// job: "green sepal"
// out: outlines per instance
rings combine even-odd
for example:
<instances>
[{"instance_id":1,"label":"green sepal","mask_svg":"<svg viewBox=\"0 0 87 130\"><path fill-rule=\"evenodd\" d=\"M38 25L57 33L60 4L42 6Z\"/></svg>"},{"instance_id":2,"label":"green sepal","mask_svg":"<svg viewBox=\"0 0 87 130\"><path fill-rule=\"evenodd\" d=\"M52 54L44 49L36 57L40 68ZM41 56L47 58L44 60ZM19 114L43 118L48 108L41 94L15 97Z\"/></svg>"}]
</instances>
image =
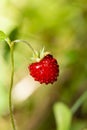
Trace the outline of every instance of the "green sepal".
<instances>
[{"instance_id":1,"label":"green sepal","mask_svg":"<svg viewBox=\"0 0 87 130\"><path fill-rule=\"evenodd\" d=\"M30 59L36 62L39 62L42 58L43 60L44 56L47 56L45 55L49 54L49 52L45 52L44 46L38 53L38 51L34 51L36 52L34 53L32 58Z\"/></svg>"}]
</instances>

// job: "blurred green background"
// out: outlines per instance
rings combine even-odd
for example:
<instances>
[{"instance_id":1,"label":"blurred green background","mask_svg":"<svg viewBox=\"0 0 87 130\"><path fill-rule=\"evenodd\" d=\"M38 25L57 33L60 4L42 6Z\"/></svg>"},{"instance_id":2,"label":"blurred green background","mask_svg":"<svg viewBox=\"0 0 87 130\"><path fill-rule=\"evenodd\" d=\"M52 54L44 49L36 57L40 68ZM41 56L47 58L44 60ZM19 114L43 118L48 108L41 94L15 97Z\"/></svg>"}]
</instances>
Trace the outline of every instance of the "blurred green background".
<instances>
[{"instance_id":1,"label":"blurred green background","mask_svg":"<svg viewBox=\"0 0 87 130\"><path fill-rule=\"evenodd\" d=\"M43 85L37 84L32 78L31 84L34 83L36 92L35 90L25 98L24 101L23 96L20 102L20 92L22 94L21 84L20 86L19 93L18 92L19 97L16 98L15 101L13 100L14 107L13 111L18 129L19 130L87 130L87 70L87 0L27 0L0 0L0 30L4 31L10 38L12 40L18 39L22 39L30 42L34 49L38 51L44 47L45 47L45 50L51 52L58 61L60 68L60 72L59 77L57 82L52 85ZM3 41L0 45L0 130L11 130L11 126L10 121L8 106L8 98L10 79L10 51L8 45ZM28 75L29 77L27 66L31 63L32 51L25 45L21 43L15 45L14 55L15 61L14 89L16 88L16 84L20 83L20 81ZM24 88L23 89L25 92L26 84L23 84ZM29 88L32 88L32 85L29 85ZM73 105L77 102L77 106ZM36 86L38 88L36 91ZM84 91L86 93L83 95ZM81 99L81 94L83 96Z\"/></svg>"}]
</instances>

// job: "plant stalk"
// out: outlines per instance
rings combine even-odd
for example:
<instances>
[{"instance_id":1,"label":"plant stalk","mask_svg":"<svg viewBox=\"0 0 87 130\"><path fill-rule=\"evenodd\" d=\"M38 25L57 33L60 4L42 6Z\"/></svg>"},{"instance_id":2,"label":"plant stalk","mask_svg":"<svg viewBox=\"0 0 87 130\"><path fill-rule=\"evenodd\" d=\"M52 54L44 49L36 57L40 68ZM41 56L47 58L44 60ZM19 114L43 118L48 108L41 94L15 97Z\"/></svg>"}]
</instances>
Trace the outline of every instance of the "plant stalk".
<instances>
[{"instance_id":1,"label":"plant stalk","mask_svg":"<svg viewBox=\"0 0 87 130\"><path fill-rule=\"evenodd\" d=\"M21 42L27 44L25 45L29 45L27 46L32 50L35 55L37 55L36 52L30 44L30 43L24 40L14 40L13 43L17 43Z\"/></svg>"},{"instance_id":2,"label":"plant stalk","mask_svg":"<svg viewBox=\"0 0 87 130\"><path fill-rule=\"evenodd\" d=\"M14 50L14 44L12 43L10 47L11 61L11 75L10 84L9 97L9 104L10 116L13 130L17 130L16 129L15 123L12 110L12 89L13 85L14 71L14 56L13 51L14 53L13 48Z\"/></svg>"}]
</instances>

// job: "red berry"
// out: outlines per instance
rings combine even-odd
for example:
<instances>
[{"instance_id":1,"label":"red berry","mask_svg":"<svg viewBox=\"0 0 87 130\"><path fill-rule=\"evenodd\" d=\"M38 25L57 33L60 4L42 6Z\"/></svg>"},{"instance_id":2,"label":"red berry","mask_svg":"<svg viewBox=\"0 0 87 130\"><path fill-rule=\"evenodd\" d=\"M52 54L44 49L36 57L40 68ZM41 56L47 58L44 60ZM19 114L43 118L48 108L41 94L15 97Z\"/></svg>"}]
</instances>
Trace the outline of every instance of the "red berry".
<instances>
[{"instance_id":1,"label":"red berry","mask_svg":"<svg viewBox=\"0 0 87 130\"><path fill-rule=\"evenodd\" d=\"M30 74L35 80L40 82L41 83L49 84L50 82L51 84L54 83L56 81L59 74L59 66L56 59L52 57L54 56L51 55L49 54L47 55L42 59L38 62L33 63L30 65L28 67L30 71Z\"/></svg>"}]
</instances>

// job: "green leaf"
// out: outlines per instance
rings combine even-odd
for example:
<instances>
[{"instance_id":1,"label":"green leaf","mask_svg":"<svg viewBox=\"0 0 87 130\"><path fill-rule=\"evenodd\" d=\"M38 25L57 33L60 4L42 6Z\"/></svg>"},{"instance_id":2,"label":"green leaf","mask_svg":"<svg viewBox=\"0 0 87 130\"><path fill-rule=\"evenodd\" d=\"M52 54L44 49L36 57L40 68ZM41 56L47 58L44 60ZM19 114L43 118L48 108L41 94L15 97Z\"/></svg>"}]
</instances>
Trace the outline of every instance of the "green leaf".
<instances>
[{"instance_id":1,"label":"green leaf","mask_svg":"<svg viewBox=\"0 0 87 130\"><path fill-rule=\"evenodd\" d=\"M70 110L65 104L61 103L57 103L55 104L53 110L54 108L54 113L56 121L57 126L57 130L70 130L71 121L72 117L72 114Z\"/></svg>"},{"instance_id":2,"label":"green leaf","mask_svg":"<svg viewBox=\"0 0 87 130\"><path fill-rule=\"evenodd\" d=\"M7 38L6 34L2 31L0 31L0 41L2 41L6 39Z\"/></svg>"}]
</instances>

